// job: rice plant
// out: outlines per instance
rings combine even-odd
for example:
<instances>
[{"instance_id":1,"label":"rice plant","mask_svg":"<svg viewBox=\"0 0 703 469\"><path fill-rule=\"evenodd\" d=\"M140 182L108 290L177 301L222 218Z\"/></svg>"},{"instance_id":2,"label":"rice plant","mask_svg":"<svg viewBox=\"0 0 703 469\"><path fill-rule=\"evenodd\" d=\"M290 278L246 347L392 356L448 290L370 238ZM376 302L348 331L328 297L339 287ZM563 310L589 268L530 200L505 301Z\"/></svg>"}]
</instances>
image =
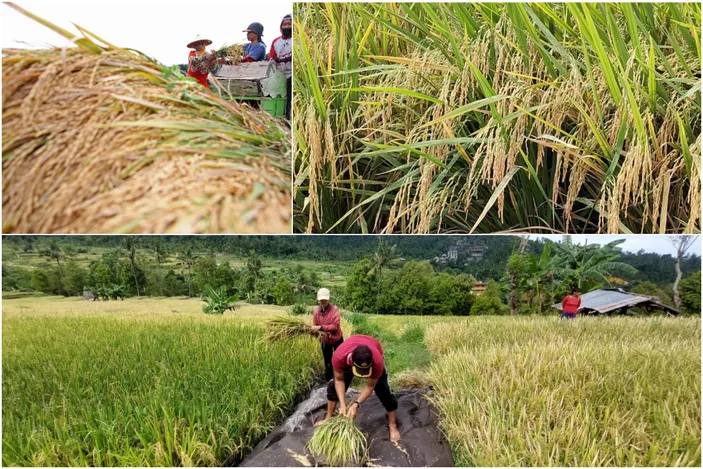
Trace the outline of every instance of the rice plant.
<instances>
[{"instance_id":1,"label":"rice plant","mask_svg":"<svg viewBox=\"0 0 703 469\"><path fill-rule=\"evenodd\" d=\"M240 323L238 319L201 314L198 301L132 300L114 303L68 302L95 315L46 312L40 306L62 301L55 299L11 300L38 307L3 316L2 353L2 466L235 466L291 411L299 398L312 384L315 373L321 373L318 345L311 341L265 344L261 340L264 333L262 326ZM175 314L169 310L179 303L190 312ZM154 314L161 304L165 312ZM247 321L255 321L253 314Z\"/></svg>"},{"instance_id":2,"label":"rice plant","mask_svg":"<svg viewBox=\"0 0 703 469\"><path fill-rule=\"evenodd\" d=\"M615 318L591 318L565 323L553 318L473 318L463 324L438 324L427 330L427 347L435 354L428 376L434 390L431 399L438 411L442 427L452 446L456 465L465 466L701 466L701 324L699 318L653 319Z\"/></svg>"},{"instance_id":3,"label":"rice plant","mask_svg":"<svg viewBox=\"0 0 703 469\"><path fill-rule=\"evenodd\" d=\"M269 342L284 342L302 336L308 336L319 337L325 332L317 331L308 323L293 317L280 316L268 320L266 324L266 337Z\"/></svg>"},{"instance_id":4,"label":"rice plant","mask_svg":"<svg viewBox=\"0 0 703 469\"><path fill-rule=\"evenodd\" d=\"M78 26L83 36L77 36L14 5L8 5L62 35L77 47L36 50L3 50L2 67L3 153L3 233L223 233L273 233L291 232L290 132L279 121L246 105L220 98L190 78L183 78L179 72L131 50L123 49Z\"/></svg>"},{"instance_id":5,"label":"rice plant","mask_svg":"<svg viewBox=\"0 0 703 469\"><path fill-rule=\"evenodd\" d=\"M620 4L607 3L451 4L400 3L382 4L296 3L296 71L294 79L294 230L301 232L365 233L552 232L591 233L691 233L700 231L701 90L701 7L698 3Z\"/></svg>"},{"instance_id":6,"label":"rice plant","mask_svg":"<svg viewBox=\"0 0 703 469\"><path fill-rule=\"evenodd\" d=\"M367 440L365 435L356 425L353 419L342 415L338 415L329 419L316 428L307 446L314 457L322 460L327 466L336 467L352 465L361 467L367 458Z\"/></svg>"}]
</instances>

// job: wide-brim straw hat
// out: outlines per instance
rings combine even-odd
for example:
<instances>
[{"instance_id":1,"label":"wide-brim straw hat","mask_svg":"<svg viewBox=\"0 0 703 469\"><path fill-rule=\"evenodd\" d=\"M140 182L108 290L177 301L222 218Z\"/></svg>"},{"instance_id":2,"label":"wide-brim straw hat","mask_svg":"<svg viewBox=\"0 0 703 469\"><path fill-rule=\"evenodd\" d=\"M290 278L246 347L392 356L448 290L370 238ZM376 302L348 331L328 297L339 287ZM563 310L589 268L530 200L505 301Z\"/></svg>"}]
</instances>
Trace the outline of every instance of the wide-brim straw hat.
<instances>
[{"instance_id":1,"label":"wide-brim straw hat","mask_svg":"<svg viewBox=\"0 0 703 469\"><path fill-rule=\"evenodd\" d=\"M195 35L197 36L190 42L187 45L188 48L194 48L195 44L202 42L205 43L206 46L212 44L212 41L208 39L203 38L199 35Z\"/></svg>"}]
</instances>

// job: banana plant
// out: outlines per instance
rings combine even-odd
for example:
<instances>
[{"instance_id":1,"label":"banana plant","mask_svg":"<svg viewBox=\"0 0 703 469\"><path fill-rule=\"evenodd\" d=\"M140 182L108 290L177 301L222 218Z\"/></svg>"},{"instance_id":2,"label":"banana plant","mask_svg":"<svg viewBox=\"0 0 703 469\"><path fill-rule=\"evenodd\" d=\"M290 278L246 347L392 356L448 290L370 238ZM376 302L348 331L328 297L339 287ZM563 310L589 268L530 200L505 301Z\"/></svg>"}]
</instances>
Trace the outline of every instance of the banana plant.
<instances>
[{"instance_id":1,"label":"banana plant","mask_svg":"<svg viewBox=\"0 0 703 469\"><path fill-rule=\"evenodd\" d=\"M227 291L225 286L220 286L218 290L216 290L207 283L204 287L204 291L202 297L206 304L202 306L203 312L206 314L215 314L222 315L227 310L234 310L234 305L238 299L238 295L228 296Z\"/></svg>"}]
</instances>

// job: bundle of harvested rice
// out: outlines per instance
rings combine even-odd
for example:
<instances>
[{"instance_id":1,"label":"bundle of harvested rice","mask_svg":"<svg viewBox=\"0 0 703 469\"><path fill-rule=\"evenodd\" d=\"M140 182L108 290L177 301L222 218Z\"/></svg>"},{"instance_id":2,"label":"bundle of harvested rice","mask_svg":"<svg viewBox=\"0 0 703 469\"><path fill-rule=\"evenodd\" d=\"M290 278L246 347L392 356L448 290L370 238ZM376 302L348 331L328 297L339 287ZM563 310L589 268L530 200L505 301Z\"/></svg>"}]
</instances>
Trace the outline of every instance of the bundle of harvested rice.
<instances>
[{"instance_id":1,"label":"bundle of harvested rice","mask_svg":"<svg viewBox=\"0 0 703 469\"><path fill-rule=\"evenodd\" d=\"M243 56L243 46L240 44L234 44L230 45L225 45L216 51L216 56L219 58L228 58L231 64L239 64Z\"/></svg>"},{"instance_id":2,"label":"bundle of harvested rice","mask_svg":"<svg viewBox=\"0 0 703 469\"><path fill-rule=\"evenodd\" d=\"M342 415L338 415L329 419L315 430L307 446L314 457L323 459L328 466L334 467L354 465L359 466L364 463L367 457L367 438L355 424L353 419Z\"/></svg>"},{"instance_id":3,"label":"bundle of harvested rice","mask_svg":"<svg viewBox=\"0 0 703 469\"><path fill-rule=\"evenodd\" d=\"M298 319L291 317L278 316L268 321L266 325L266 337L268 341L273 342L290 340L300 336L309 335L315 337L319 337L324 333L317 331L310 325Z\"/></svg>"},{"instance_id":4,"label":"bundle of harvested rice","mask_svg":"<svg viewBox=\"0 0 703 469\"><path fill-rule=\"evenodd\" d=\"M80 38L9 3L14 8L65 36L79 47L44 50L3 50L2 68L3 144L3 233L275 233L290 232L291 215L290 166L290 133L287 128L264 112L218 97L197 83L140 54L116 47L79 27L84 36Z\"/></svg>"}]
</instances>

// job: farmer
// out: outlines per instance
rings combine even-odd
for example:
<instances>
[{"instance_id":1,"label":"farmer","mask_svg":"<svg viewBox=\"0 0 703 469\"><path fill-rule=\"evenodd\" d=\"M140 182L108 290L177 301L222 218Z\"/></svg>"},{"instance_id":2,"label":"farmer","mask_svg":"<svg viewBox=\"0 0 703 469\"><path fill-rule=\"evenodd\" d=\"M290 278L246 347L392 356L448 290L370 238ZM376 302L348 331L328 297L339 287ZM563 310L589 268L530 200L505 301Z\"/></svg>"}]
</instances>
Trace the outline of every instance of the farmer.
<instances>
[{"instance_id":1,"label":"farmer","mask_svg":"<svg viewBox=\"0 0 703 469\"><path fill-rule=\"evenodd\" d=\"M262 24L257 22L255 22L250 24L248 28L242 31L247 33L247 38L250 42L244 45L243 49L244 53L242 60L242 62L255 62L264 60L266 55L266 46L261 40L264 28Z\"/></svg>"},{"instance_id":2,"label":"farmer","mask_svg":"<svg viewBox=\"0 0 703 469\"><path fill-rule=\"evenodd\" d=\"M333 354L332 361L334 372L334 380L329 380L327 388L327 396L328 402L327 413L324 419L315 423L317 426L332 417L338 402L340 403L340 412L354 419L357 415L360 407L370 396L374 391L387 412L389 422L390 440L394 442L398 441L401 437L396 420L397 401L390 388L381 345L376 339L363 335L353 335L344 342ZM346 392L354 376L366 379L366 385L361 392L360 396L347 408L345 398Z\"/></svg>"},{"instance_id":3,"label":"farmer","mask_svg":"<svg viewBox=\"0 0 703 469\"><path fill-rule=\"evenodd\" d=\"M187 75L196 79L203 86L208 87L207 79L209 72L213 70L217 64L217 60L214 50L209 52L206 50L206 46L212 44L212 40L201 38L198 34L194 40L189 43L187 47L195 50L190 51L188 61L189 65Z\"/></svg>"},{"instance_id":4,"label":"farmer","mask_svg":"<svg viewBox=\"0 0 703 469\"><path fill-rule=\"evenodd\" d=\"M324 333L320 339L325 368L325 380L328 381L332 380L334 376L332 364L332 358L334 351L343 343L343 333L340 324L340 313L338 307L330 303L330 291L326 288L321 288L317 294L317 299L320 305L313 311L313 325L315 329Z\"/></svg>"},{"instance_id":5,"label":"farmer","mask_svg":"<svg viewBox=\"0 0 703 469\"><path fill-rule=\"evenodd\" d=\"M572 287L570 295L566 296L562 302L562 310L561 319L574 319L577 317L577 313L580 308L581 304L581 298L580 300L581 293L580 289L576 287Z\"/></svg>"},{"instance_id":6,"label":"farmer","mask_svg":"<svg viewBox=\"0 0 703 469\"><path fill-rule=\"evenodd\" d=\"M270 51L269 58L279 64L279 68L286 77L286 119L290 120L292 93L292 15L289 14L284 16L280 26L281 36L277 38L272 42Z\"/></svg>"}]
</instances>

